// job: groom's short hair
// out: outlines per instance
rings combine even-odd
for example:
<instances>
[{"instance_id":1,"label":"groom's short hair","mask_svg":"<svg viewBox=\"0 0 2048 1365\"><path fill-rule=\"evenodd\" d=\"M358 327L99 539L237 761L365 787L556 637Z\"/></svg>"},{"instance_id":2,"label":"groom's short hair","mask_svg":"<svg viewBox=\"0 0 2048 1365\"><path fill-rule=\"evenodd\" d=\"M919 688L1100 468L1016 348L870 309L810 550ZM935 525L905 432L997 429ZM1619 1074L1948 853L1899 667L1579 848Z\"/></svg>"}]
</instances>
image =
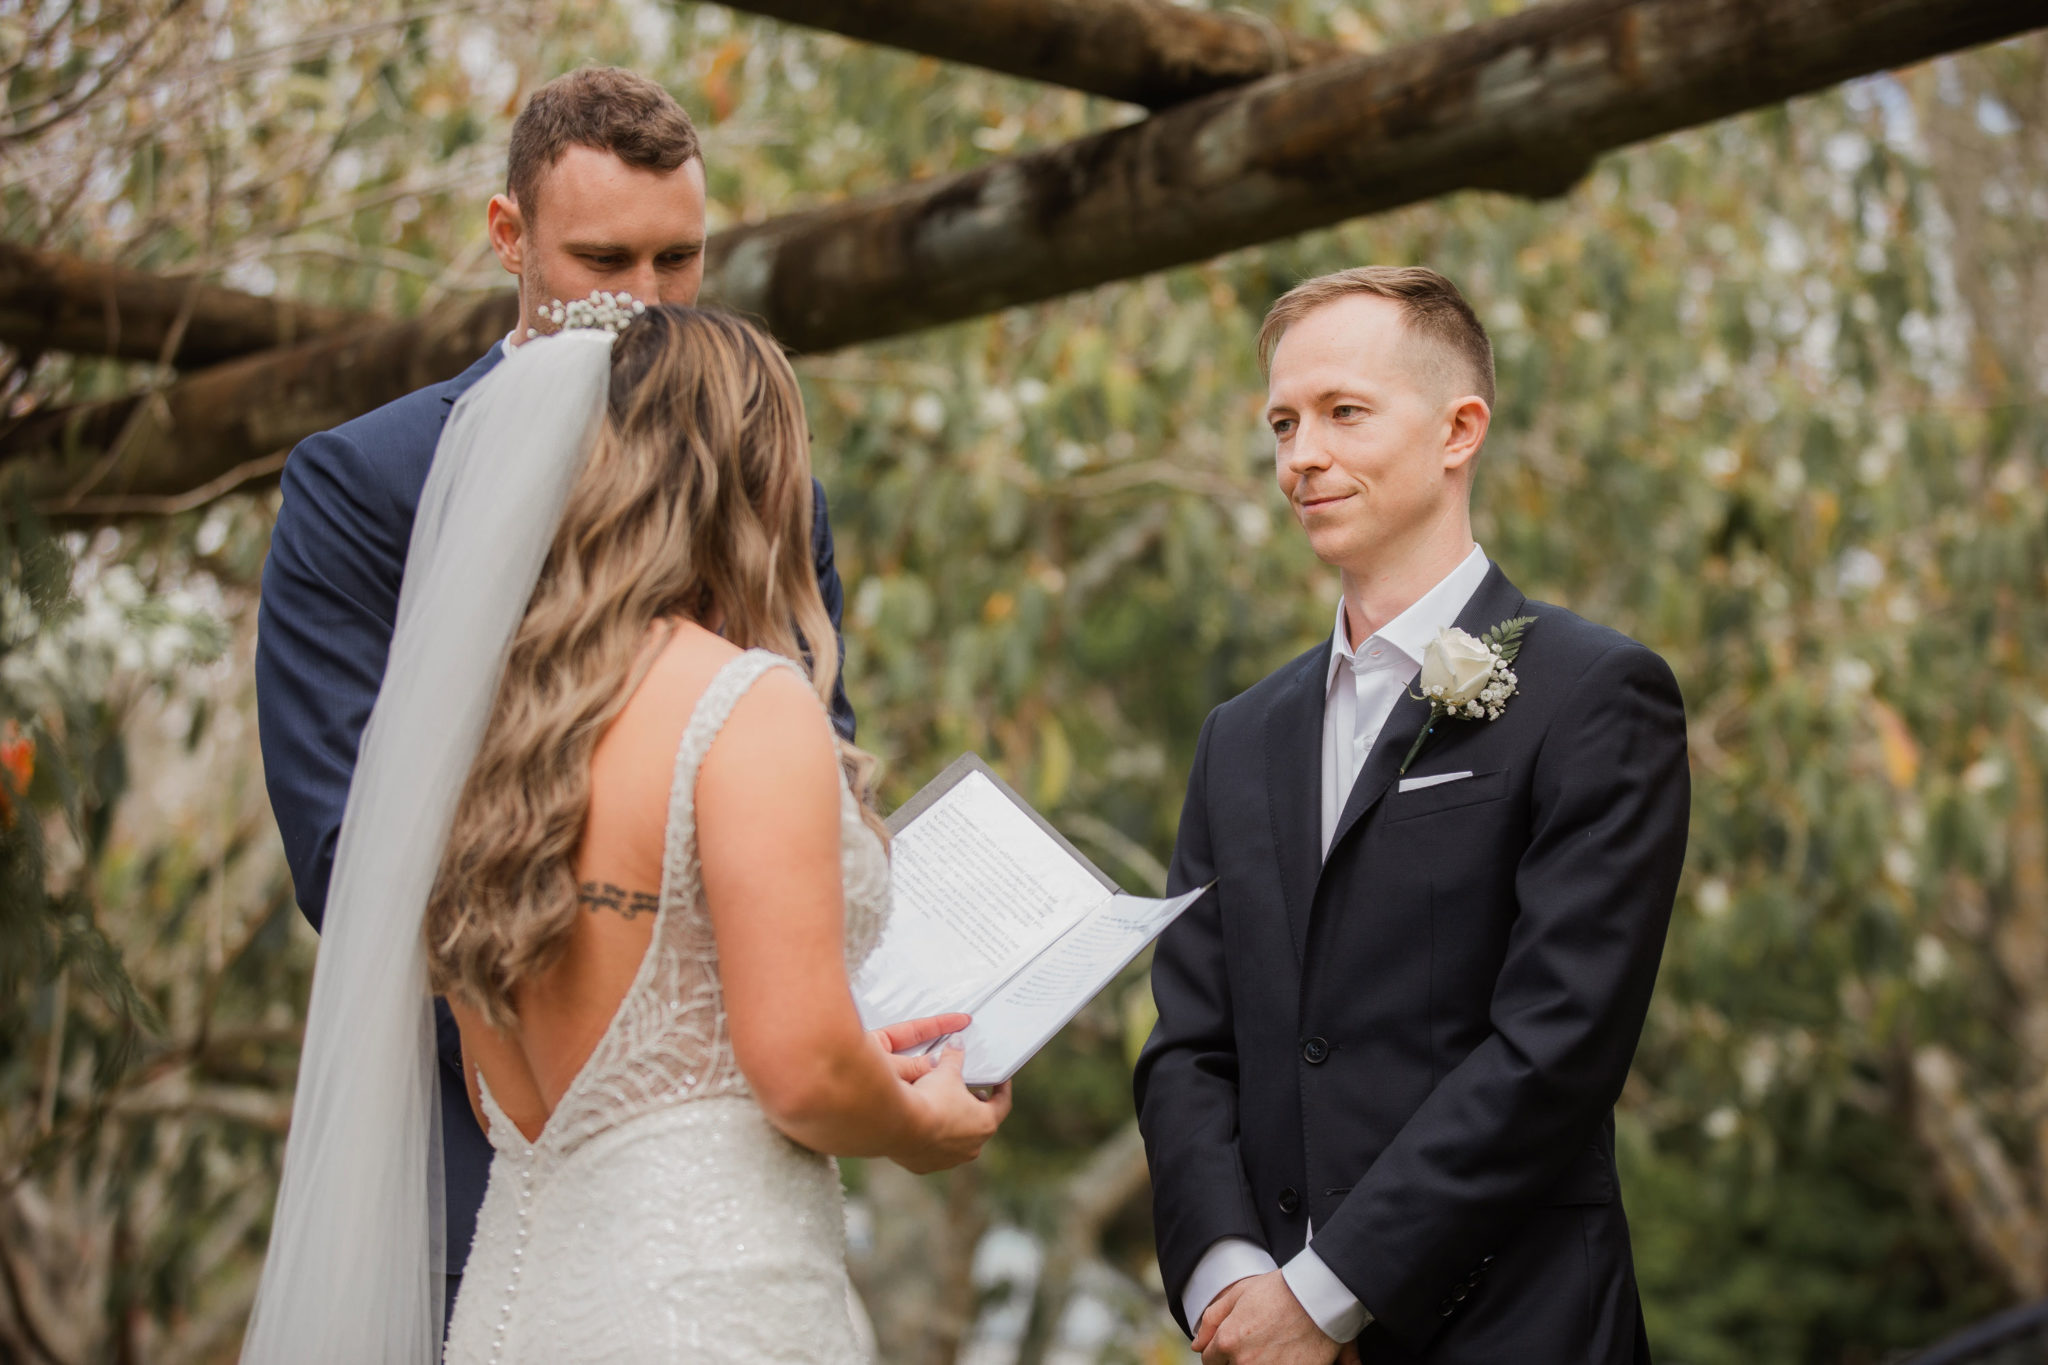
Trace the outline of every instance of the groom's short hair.
<instances>
[{"instance_id":1,"label":"groom's short hair","mask_svg":"<svg viewBox=\"0 0 2048 1365\"><path fill-rule=\"evenodd\" d=\"M539 88L511 126L506 189L515 203L530 217L537 208L539 182L571 146L583 146L612 154L632 167L667 172L700 155L699 137L688 114L666 89L645 77L618 67L587 67L562 75Z\"/></svg>"},{"instance_id":2,"label":"groom's short hair","mask_svg":"<svg viewBox=\"0 0 2048 1365\"><path fill-rule=\"evenodd\" d=\"M1491 341L1470 305L1450 278L1425 267L1367 266L1324 275L1301 282L1275 302L1265 318L1258 337L1258 353L1262 371L1269 373L1275 350L1288 327L1315 310L1348 296L1366 295L1390 299L1401 306L1410 333L1439 348L1468 371L1473 391L1491 407L1495 400L1495 373Z\"/></svg>"}]
</instances>

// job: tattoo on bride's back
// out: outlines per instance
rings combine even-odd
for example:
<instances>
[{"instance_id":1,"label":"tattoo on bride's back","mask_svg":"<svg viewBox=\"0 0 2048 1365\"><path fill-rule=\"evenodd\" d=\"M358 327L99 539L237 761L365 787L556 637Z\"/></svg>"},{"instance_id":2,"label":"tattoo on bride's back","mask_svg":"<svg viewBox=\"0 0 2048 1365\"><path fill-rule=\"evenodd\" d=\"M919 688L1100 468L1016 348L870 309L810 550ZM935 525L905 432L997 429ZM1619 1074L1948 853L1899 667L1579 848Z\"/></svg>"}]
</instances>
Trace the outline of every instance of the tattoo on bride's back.
<instances>
[{"instance_id":1,"label":"tattoo on bride's back","mask_svg":"<svg viewBox=\"0 0 2048 1365\"><path fill-rule=\"evenodd\" d=\"M642 914L653 914L658 908L659 894L642 891L631 891L607 882L584 882L579 888L578 900L581 907L594 913L601 910L611 910L631 920Z\"/></svg>"}]
</instances>

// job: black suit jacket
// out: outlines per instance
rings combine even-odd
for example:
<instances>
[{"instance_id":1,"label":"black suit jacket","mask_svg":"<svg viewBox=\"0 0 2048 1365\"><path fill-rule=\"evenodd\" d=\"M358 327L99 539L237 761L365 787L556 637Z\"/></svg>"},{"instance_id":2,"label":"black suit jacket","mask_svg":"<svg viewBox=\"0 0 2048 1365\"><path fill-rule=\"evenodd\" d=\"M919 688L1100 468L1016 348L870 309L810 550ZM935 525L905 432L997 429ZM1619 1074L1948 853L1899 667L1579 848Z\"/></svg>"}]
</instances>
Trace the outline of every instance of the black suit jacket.
<instances>
[{"instance_id":1,"label":"black suit jacket","mask_svg":"<svg viewBox=\"0 0 2048 1365\"><path fill-rule=\"evenodd\" d=\"M1284 1262L1302 1247L1311 1218L1316 1252L1376 1318L1358 1342L1366 1361L1578 1363L1647 1359L1613 1160L1612 1114L1646 1015L1683 857L1690 797L1682 700L1670 670L1651 650L1561 609L1527 601L1495 566L1457 621L1473 635L1515 615L1534 615L1515 666L1520 688L1496 722L1440 720L1407 775L1471 771L1474 777L1399 793L1396 771L1429 710L1411 697L1397 704L1352 789L1326 862L1320 851L1321 736L1329 646L1326 641L1211 713L1196 750L1169 887L1218 886L1162 935L1152 974L1160 1018L1138 1062L1134 1089L1151 1168L1161 1269L1175 1314L1195 1264L1218 1238L1246 1237Z\"/></svg>"},{"instance_id":2,"label":"black suit jacket","mask_svg":"<svg viewBox=\"0 0 2048 1365\"><path fill-rule=\"evenodd\" d=\"M260 737L266 784L301 910L316 930L321 926L338 836L363 729L383 679L413 522L442 428L456 400L487 374L504 353L497 345L461 375L413 393L332 430L311 436L294 449L283 472L282 500L263 573L255 670ZM465 1263L488 1172L492 1149L469 1108L456 1027L445 1006L438 1007L448 1270L458 1274ZM822 490L814 484L813 548L819 583L835 629L840 625L843 599ZM833 723L850 740L855 721L841 685L835 696Z\"/></svg>"}]
</instances>

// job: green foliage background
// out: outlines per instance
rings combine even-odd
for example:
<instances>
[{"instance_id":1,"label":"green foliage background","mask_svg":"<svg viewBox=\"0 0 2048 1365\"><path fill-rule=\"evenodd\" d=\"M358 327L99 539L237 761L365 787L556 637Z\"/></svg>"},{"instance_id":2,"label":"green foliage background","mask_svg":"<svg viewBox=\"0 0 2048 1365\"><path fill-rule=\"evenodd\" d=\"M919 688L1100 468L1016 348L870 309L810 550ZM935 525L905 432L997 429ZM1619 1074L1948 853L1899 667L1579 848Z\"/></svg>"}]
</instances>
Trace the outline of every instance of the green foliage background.
<instances>
[{"instance_id":1,"label":"green foliage background","mask_svg":"<svg viewBox=\"0 0 2048 1365\"><path fill-rule=\"evenodd\" d=\"M1696 786L1691 850L1658 995L1620 1115L1623 1184L1658 1355L1691 1364L1879 1361L2048 1284L2048 1188L2040 1158L2048 1035L2048 846L2043 819L2048 713L2048 46L2038 37L1868 81L1606 157L1568 196L1540 204L1469 194L1060 301L800 363L848 591L847 685L897 801L966 747L980 751L1132 888L1158 879L1205 712L1327 632L1336 594L1273 490L1252 340L1267 303L1300 277L1362 262L1432 263L1462 282L1496 338L1502 395L1476 493L1479 539L1525 591L1629 631L1671 659L1687 695ZM92 1244L79 1258L80 1351L197 1360L229 1348L262 1235L292 1052L311 939L292 915L255 780L245 658L270 496L252 495L174 520L52 542L24 522L11 552L0 701L39 745L30 821L9 828L0 1071L9 1112L0 1245L40 1246L31 1192ZM150 39L159 77L28 144L0 198L7 236L157 269L197 263L241 285L404 314L493 282L480 215L518 94L577 62L618 61L663 78L702 122L716 226L875 189L1134 118L1122 107L687 4L488 7L343 28L339 6L223 7ZM1129 1123L1128 1065L1150 1004L1134 972L1020 1078L1018 1113L978 1172L930 1185L956 1233L1000 1220L1052 1233L1078 1170ZM1361 48L1396 44L1512 5L1262 0L1260 13ZM1141 1203L1106 1223L1098 1258L1131 1289L1104 1358L1168 1358ZM99 669L34 662L97 608L117 570L145 587ZM45 358L10 379L16 406L148 381L146 369ZM956 1317L965 1309L941 1238L912 1267ZM54 59L16 66L13 102L80 77ZM903 1358L937 1358L966 1328L893 1337ZM200 783L153 795L136 744ZM124 661L117 642L180 623L178 642ZM890 1187L855 1172L886 1219ZM130 22L87 6L80 25Z\"/></svg>"}]
</instances>

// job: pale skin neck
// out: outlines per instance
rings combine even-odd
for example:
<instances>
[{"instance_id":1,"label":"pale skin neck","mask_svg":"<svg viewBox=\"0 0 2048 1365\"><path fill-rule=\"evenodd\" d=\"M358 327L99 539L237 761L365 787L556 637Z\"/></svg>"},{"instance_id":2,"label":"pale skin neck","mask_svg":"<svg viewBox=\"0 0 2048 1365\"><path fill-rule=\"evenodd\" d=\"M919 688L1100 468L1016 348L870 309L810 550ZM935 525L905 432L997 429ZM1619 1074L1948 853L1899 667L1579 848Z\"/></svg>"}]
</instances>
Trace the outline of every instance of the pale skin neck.
<instances>
[{"instance_id":1,"label":"pale skin neck","mask_svg":"<svg viewBox=\"0 0 2048 1365\"><path fill-rule=\"evenodd\" d=\"M1404 612L1459 565L1474 549L1467 489L1455 488L1430 518L1412 528L1410 532L1373 547L1373 554L1339 566L1347 627L1353 646L1363 642Z\"/></svg>"}]
</instances>

